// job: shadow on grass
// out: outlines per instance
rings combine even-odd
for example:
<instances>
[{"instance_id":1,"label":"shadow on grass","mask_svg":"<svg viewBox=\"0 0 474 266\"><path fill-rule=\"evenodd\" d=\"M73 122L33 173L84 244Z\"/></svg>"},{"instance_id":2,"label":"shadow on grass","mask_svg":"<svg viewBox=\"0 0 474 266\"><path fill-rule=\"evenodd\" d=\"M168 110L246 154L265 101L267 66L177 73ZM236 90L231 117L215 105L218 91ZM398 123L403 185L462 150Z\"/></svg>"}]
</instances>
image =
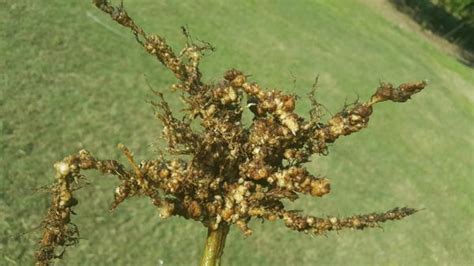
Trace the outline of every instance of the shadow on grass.
<instances>
[{"instance_id":1,"label":"shadow on grass","mask_svg":"<svg viewBox=\"0 0 474 266\"><path fill-rule=\"evenodd\" d=\"M459 61L466 65L474 68L474 25L460 19L454 16L441 7L435 5L429 0L389 0L398 10L410 16L424 28L431 31L436 34L459 46L461 49Z\"/></svg>"}]
</instances>

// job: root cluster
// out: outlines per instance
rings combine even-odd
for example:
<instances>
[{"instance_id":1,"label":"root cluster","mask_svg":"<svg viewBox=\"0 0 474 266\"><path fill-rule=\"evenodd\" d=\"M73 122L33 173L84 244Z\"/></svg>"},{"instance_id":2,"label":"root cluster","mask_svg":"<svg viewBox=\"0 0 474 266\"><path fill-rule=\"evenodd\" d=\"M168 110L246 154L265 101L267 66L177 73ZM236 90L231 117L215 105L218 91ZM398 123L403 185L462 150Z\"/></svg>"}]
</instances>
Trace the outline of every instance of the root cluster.
<instances>
[{"instance_id":1,"label":"root cluster","mask_svg":"<svg viewBox=\"0 0 474 266\"><path fill-rule=\"evenodd\" d=\"M114 160L99 160L85 149L56 163L56 183L51 187L52 199L51 206L43 222L44 231L36 257L38 265L47 265L52 259L61 257L64 247L76 244L79 234L77 228L71 221L74 206L79 202L72 193L79 188L83 178L81 170L95 169L103 173L116 176L120 180L111 208L116 208L121 202L133 196L144 196L149 198L158 209L161 217L179 216L197 221L211 229L234 224L247 236L253 232L247 225L252 218L274 221L280 218L289 229L319 234L346 228L359 229L378 226L384 222L403 218L417 211L410 208L396 208L387 212L353 216L346 218L306 216L297 211L285 210L284 199L295 201L301 193L320 198L331 191L329 178L310 174L304 166L314 154L327 155L328 145L339 138L359 131L367 126L375 104L385 101L404 102L425 87L425 82L406 83L397 87L383 82L368 101L347 106L324 123L321 119L320 104L312 97L313 106L308 120L295 113L296 98L277 89L265 90L257 84L250 81L244 72L233 69L225 72L222 79L215 83L203 83L199 69L200 58L214 47L204 42L195 43L186 33L187 43L180 53L175 53L162 37L148 34L133 21L122 6L114 7L106 0L94 0L94 4L121 25L131 30L140 45L175 75L177 82L170 87L175 90L180 90L185 94L186 114L182 117L175 116L161 94L157 91L158 101L153 103L157 111L157 116L163 124L162 136L168 143L168 158L135 162L132 154L125 146L120 145L129 163L127 167ZM245 126L242 121L242 114L247 107L254 115L251 125ZM198 120L199 130L191 126L194 120Z\"/></svg>"}]
</instances>

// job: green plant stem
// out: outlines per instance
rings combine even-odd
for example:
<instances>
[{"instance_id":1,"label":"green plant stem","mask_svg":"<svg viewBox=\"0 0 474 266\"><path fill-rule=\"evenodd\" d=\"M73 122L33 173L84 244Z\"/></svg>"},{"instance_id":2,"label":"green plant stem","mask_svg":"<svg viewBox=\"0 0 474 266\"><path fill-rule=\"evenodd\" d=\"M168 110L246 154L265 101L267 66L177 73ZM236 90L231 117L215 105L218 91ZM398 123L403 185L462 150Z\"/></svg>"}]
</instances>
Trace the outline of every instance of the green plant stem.
<instances>
[{"instance_id":1,"label":"green plant stem","mask_svg":"<svg viewBox=\"0 0 474 266\"><path fill-rule=\"evenodd\" d=\"M224 249L226 237L228 233L229 229L229 225L222 222L216 230L209 228L205 247L203 255L201 259L201 266L216 266L220 265L220 260Z\"/></svg>"}]
</instances>

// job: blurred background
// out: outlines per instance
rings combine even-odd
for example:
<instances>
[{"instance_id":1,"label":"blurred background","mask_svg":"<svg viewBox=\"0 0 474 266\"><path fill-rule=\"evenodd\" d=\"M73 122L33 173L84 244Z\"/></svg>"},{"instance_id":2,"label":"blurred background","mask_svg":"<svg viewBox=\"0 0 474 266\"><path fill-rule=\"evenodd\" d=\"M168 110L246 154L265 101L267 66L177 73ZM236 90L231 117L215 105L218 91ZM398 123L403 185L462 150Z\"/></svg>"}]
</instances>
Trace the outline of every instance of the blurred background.
<instances>
[{"instance_id":1,"label":"blurred background","mask_svg":"<svg viewBox=\"0 0 474 266\"><path fill-rule=\"evenodd\" d=\"M327 157L315 156L308 167L314 174L327 176L332 181L332 193L320 199L303 197L289 206L319 216L334 215L344 216L407 206L425 209L402 221L383 224L383 229L344 231L316 237L288 230L281 222L268 223L252 222L253 235L245 239L237 229L230 229L222 265L469 265L474 261L474 196L473 165L474 71L472 67L473 27L472 4L467 15L449 5L451 1L314 0L310 1L170 1L137 0L124 2L127 11L147 32L161 34L179 52L185 41L179 26L187 25L193 37L211 42L218 49L201 63L205 81L218 81L227 69L236 68L252 75L251 80L269 88L276 88L302 96L296 109L306 115L310 105L306 96L318 74L319 78L318 99L333 113L340 111L345 102L369 98L381 80L397 84L408 81L427 80L430 86L406 104L383 103L377 106L367 129L338 141ZM164 93L177 113L181 104L179 94L169 91L174 77L139 46L132 35L86 1L34 0L1 0L0 8L0 265L31 265L33 253L40 235L39 225L49 205L49 195L37 189L54 181L53 163L85 147L99 158L127 161L116 146L120 141L133 150L137 160L155 158L157 148L164 144L159 138L161 129L149 102L154 97L147 84ZM85 172L92 184L78 192L79 204L73 222L79 226L81 237L79 245L68 249L60 265L196 265L200 257L207 232L201 224L179 218L160 220L157 211L145 197L128 200L112 213L108 211L117 179L92 172ZM439 23L426 8L437 9L451 24Z\"/></svg>"}]
</instances>

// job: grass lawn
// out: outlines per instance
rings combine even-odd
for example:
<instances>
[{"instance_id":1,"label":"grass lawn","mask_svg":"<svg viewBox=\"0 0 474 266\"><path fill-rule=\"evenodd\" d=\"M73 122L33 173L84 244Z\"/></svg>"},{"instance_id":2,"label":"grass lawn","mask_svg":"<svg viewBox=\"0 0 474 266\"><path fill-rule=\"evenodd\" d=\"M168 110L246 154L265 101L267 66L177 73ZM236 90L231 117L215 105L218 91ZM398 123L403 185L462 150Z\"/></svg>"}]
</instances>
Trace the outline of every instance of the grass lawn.
<instances>
[{"instance_id":1,"label":"grass lawn","mask_svg":"<svg viewBox=\"0 0 474 266\"><path fill-rule=\"evenodd\" d=\"M224 1L161 1L139 0L125 2L128 12L146 31L162 34L178 51L184 42L179 27L187 24L193 36L211 42L218 50L202 62L205 80L218 80L225 70L234 67L252 75L252 80L270 88L278 88L301 95L298 110L305 113L310 107L306 96L316 75L320 76L319 100L333 113L339 111L346 99L368 98L381 80L395 83L427 79L430 87L405 104L384 103L376 106L368 129L340 140L331 148L329 157L315 157L309 167L314 173L328 176L332 182L332 193L321 199L303 198L291 205L314 215L347 215L387 210L398 205L425 208L422 212L401 221L385 223L383 230L347 231L315 237L287 230L280 222L262 224L253 221L254 234L246 239L235 227L230 231L223 259L223 265L466 265L474 261L474 183L473 174L474 70L463 65L409 27L389 19L376 7L362 0L328 1L236 1L232 4ZM156 89L163 91L174 107L180 106L179 98L168 89L173 76L142 50L129 32L117 25L87 1L33 0L7 0L0 3L0 265L29 265L41 232L36 230L49 204L48 195L33 189L52 183L54 179L52 163L84 147L100 158L116 158L126 161L116 146L120 141L133 150L139 160L156 156L156 147L161 145L159 124L149 104L152 94L147 87L147 81ZM79 192L78 216L72 221L79 226L82 238L78 247L70 248L59 265L159 265L160 259L166 265L197 265L207 230L202 225L179 218L160 220L154 207L144 198L129 200L112 213L108 212L117 180L94 173L86 173L92 184Z\"/></svg>"}]
</instances>

